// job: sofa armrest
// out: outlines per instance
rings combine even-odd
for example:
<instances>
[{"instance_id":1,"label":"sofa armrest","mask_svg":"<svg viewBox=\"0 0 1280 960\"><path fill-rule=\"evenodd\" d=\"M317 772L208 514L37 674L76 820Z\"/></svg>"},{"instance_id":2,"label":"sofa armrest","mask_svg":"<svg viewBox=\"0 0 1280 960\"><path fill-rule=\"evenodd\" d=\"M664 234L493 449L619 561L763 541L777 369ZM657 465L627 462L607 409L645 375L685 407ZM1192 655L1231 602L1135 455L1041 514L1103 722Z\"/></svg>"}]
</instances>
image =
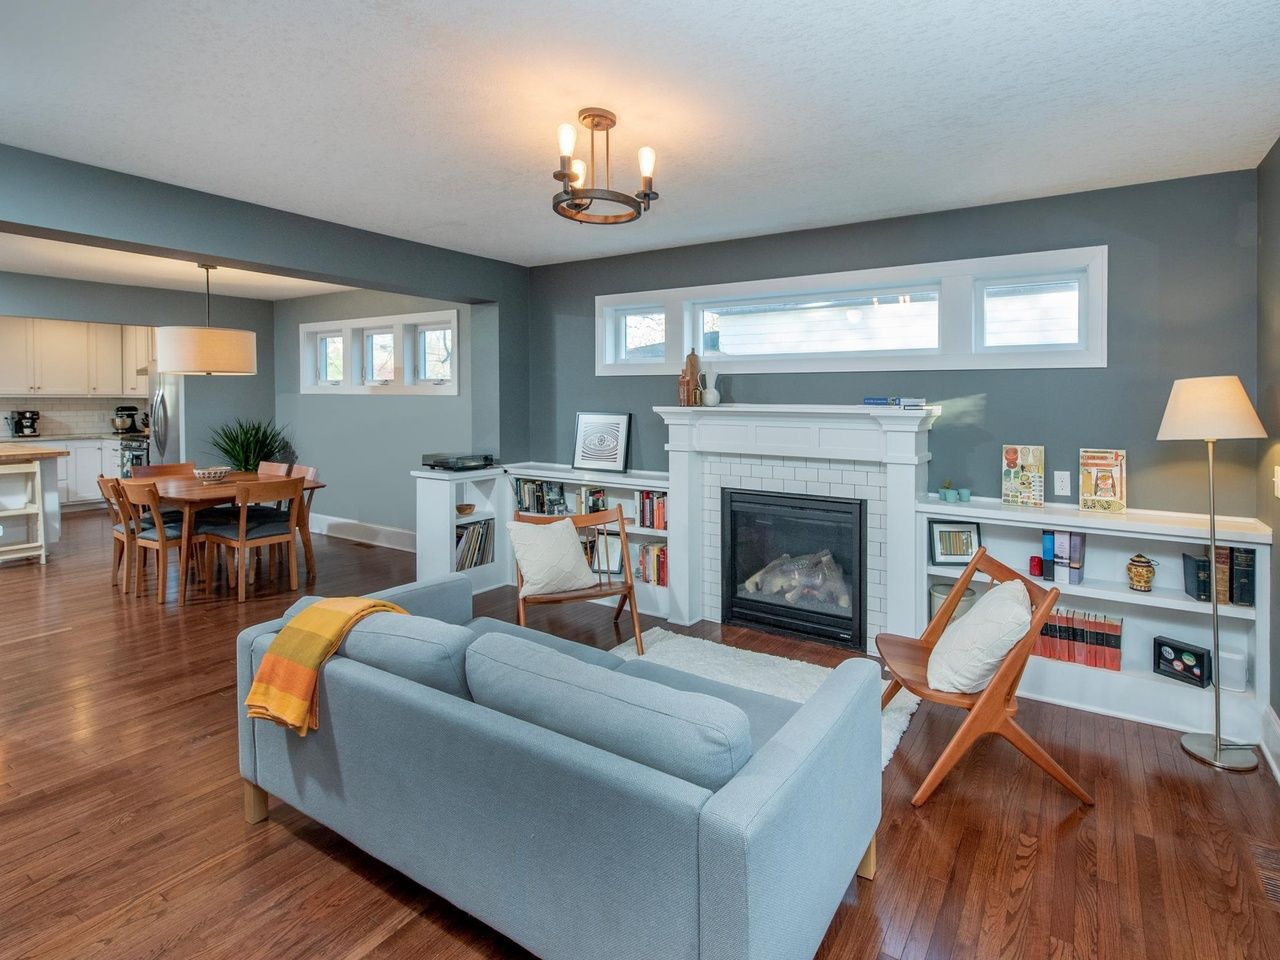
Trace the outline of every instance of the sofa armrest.
<instances>
[{"instance_id":1,"label":"sofa armrest","mask_svg":"<svg viewBox=\"0 0 1280 960\"><path fill-rule=\"evenodd\" d=\"M426 579L382 590L368 595L373 598L385 600L396 603L412 615L427 617L453 624L464 625L472 618L472 585L469 577L464 574L456 573Z\"/></svg>"},{"instance_id":2,"label":"sofa armrest","mask_svg":"<svg viewBox=\"0 0 1280 960\"><path fill-rule=\"evenodd\" d=\"M702 960L770 960L781 957L809 957L815 953L879 823L881 807L881 772L880 671L873 661L862 659L843 662L795 714L701 810L699 833L700 940Z\"/></svg>"},{"instance_id":3,"label":"sofa armrest","mask_svg":"<svg viewBox=\"0 0 1280 960\"><path fill-rule=\"evenodd\" d=\"M256 665L268 644L268 637L278 632L286 622L286 617L246 627L238 636L236 644L237 672L237 686L235 706L238 718L239 762L241 777L257 784L255 743L253 722L247 717L244 705L256 671ZM258 657L253 653L258 647Z\"/></svg>"}]
</instances>

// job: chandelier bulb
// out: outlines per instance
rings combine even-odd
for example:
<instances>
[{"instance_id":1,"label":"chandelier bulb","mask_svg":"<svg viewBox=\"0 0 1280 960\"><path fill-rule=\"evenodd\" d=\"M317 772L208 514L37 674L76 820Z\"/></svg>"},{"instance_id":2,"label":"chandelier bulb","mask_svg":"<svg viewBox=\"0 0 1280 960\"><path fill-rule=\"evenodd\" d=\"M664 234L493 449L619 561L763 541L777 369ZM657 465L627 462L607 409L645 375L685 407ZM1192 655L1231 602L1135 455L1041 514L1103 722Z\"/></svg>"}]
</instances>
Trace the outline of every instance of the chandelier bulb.
<instances>
[{"instance_id":1,"label":"chandelier bulb","mask_svg":"<svg viewBox=\"0 0 1280 960\"><path fill-rule=\"evenodd\" d=\"M572 157L576 145L577 133L573 124L567 123L559 124L558 132L559 155L562 157Z\"/></svg>"},{"instance_id":2,"label":"chandelier bulb","mask_svg":"<svg viewBox=\"0 0 1280 960\"><path fill-rule=\"evenodd\" d=\"M639 149L639 164L641 176L645 178L653 178L656 162L656 153L652 147L644 146Z\"/></svg>"},{"instance_id":3,"label":"chandelier bulb","mask_svg":"<svg viewBox=\"0 0 1280 960\"><path fill-rule=\"evenodd\" d=\"M577 189L585 187L586 169L586 164L584 160L574 158L571 163L572 174L569 183L570 187Z\"/></svg>"}]
</instances>

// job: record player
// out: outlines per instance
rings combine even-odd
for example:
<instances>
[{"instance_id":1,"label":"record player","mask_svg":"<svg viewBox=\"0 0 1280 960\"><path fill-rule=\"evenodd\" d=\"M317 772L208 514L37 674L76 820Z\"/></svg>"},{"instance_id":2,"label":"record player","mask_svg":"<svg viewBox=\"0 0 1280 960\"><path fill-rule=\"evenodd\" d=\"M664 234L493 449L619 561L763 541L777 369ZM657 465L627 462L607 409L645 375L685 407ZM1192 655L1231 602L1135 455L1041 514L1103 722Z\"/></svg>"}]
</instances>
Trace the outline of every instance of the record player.
<instances>
[{"instance_id":1,"label":"record player","mask_svg":"<svg viewBox=\"0 0 1280 960\"><path fill-rule=\"evenodd\" d=\"M430 469L454 471L477 470L495 466L495 457L490 454L468 453L432 453L422 455L422 465Z\"/></svg>"}]
</instances>

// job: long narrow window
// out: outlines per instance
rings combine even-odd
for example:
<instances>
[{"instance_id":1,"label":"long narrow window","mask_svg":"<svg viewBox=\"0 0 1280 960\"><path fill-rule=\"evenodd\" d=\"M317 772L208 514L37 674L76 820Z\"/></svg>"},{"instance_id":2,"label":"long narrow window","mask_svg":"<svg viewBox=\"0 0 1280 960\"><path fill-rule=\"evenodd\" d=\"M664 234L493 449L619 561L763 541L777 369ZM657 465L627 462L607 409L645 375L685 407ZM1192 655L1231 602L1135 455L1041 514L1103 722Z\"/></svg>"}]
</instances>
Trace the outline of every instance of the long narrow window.
<instances>
[{"instance_id":1,"label":"long narrow window","mask_svg":"<svg viewBox=\"0 0 1280 960\"><path fill-rule=\"evenodd\" d=\"M300 393L415 394L457 395L459 353L466 341L460 339L459 310L443 310L420 313L299 325Z\"/></svg>"},{"instance_id":2,"label":"long narrow window","mask_svg":"<svg viewBox=\"0 0 1280 960\"><path fill-rule=\"evenodd\" d=\"M690 348L723 373L873 371L1107 366L1107 247L1098 246L813 275L597 296L596 375L676 374Z\"/></svg>"}]
</instances>

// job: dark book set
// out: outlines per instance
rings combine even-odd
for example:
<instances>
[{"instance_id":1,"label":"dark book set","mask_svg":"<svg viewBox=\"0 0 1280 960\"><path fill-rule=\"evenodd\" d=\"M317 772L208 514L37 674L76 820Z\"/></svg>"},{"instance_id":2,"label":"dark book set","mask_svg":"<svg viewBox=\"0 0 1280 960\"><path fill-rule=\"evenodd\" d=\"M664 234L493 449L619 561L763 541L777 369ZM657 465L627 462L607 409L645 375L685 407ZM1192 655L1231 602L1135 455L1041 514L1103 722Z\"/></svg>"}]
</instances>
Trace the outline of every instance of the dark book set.
<instances>
[{"instance_id":1,"label":"dark book set","mask_svg":"<svg viewBox=\"0 0 1280 960\"><path fill-rule=\"evenodd\" d=\"M1219 604L1229 604L1252 607L1255 603L1255 550L1251 548L1239 548L1218 546L1216 557L1217 599ZM1211 598L1211 563L1207 547L1203 556L1183 553L1184 592L1189 596L1197 600L1208 602Z\"/></svg>"},{"instance_id":2,"label":"dark book set","mask_svg":"<svg viewBox=\"0 0 1280 960\"><path fill-rule=\"evenodd\" d=\"M1055 608L1043 628L1032 651L1034 655L1081 665L1116 671L1121 670L1121 638L1123 619Z\"/></svg>"}]
</instances>

